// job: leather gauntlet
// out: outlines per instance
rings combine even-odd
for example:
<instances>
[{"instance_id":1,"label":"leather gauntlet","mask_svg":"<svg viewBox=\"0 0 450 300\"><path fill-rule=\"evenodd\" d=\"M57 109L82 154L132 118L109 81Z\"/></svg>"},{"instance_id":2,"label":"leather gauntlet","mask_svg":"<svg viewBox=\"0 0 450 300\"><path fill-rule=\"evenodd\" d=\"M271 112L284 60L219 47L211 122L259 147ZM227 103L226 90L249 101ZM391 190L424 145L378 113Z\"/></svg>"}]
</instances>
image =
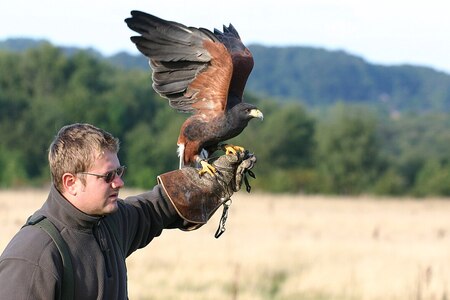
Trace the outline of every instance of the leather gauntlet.
<instances>
[{"instance_id":1,"label":"leather gauntlet","mask_svg":"<svg viewBox=\"0 0 450 300\"><path fill-rule=\"evenodd\" d=\"M158 182L163 188L165 192L180 216L184 219L183 226L179 229L186 230L193 230L198 228L207 222L217 209L228 200L229 200L232 194L240 189L243 181L245 181L249 192L246 174L248 173L253 176L250 170L256 161L256 157L252 154L247 152L235 154L223 155L212 162L217 171L214 176L207 174L199 175L197 168L187 167L180 169L165 173L157 177Z\"/></svg>"}]
</instances>

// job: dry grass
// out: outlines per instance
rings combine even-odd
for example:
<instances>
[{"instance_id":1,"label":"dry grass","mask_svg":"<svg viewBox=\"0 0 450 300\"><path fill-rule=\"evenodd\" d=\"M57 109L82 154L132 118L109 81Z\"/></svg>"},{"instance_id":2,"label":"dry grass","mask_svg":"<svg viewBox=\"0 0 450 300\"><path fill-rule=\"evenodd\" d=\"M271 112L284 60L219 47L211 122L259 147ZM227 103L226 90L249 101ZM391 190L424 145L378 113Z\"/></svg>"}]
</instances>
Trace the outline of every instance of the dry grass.
<instances>
[{"instance_id":1,"label":"dry grass","mask_svg":"<svg viewBox=\"0 0 450 300\"><path fill-rule=\"evenodd\" d=\"M166 231L146 248L135 253L128 259L130 299L360 299L449 299L450 281L450 201L431 199L420 201L405 199L339 198L311 196L289 196L247 195L242 192L234 196L227 224L227 230L221 238L215 239L214 234L222 211L217 212L210 223L196 231L188 233L177 230ZM7 242L23 223L27 216L40 206L46 197L47 191L26 190L22 191L0 191L1 230L0 239L0 249L4 248Z\"/></svg>"}]
</instances>

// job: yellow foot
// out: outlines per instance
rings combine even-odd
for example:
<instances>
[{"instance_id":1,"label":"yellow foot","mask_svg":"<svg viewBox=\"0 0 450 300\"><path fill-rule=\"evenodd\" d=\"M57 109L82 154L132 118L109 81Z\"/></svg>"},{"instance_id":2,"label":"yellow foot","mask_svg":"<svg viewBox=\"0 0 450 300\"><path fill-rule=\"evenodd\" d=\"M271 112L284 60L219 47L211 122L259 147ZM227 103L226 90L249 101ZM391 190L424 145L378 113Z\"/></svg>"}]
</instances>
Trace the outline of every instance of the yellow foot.
<instances>
[{"instance_id":1,"label":"yellow foot","mask_svg":"<svg viewBox=\"0 0 450 300\"><path fill-rule=\"evenodd\" d=\"M243 152L246 150L242 147L240 146L230 145L232 144L223 145L227 155L233 154L236 155L239 150L239 152Z\"/></svg>"},{"instance_id":2,"label":"yellow foot","mask_svg":"<svg viewBox=\"0 0 450 300\"><path fill-rule=\"evenodd\" d=\"M200 163L202 167L199 171L199 175L201 176L206 173L210 174L211 176L215 176L214 172L215 173L217 172L216 168L212 166L212 165L205 161L200 161Z\"/></svg>"}]
</instances>

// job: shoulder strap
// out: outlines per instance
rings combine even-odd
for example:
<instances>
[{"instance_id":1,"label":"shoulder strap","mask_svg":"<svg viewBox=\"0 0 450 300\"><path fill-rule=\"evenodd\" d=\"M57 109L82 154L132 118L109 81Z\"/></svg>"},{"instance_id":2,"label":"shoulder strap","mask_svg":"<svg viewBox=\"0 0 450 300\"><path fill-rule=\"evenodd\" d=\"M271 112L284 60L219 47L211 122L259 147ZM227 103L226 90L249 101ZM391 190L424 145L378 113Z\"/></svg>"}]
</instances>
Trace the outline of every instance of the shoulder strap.
<instances>
[{"instance_id":1,"label":"shoulder strap","mask_svg":"<svg viewBox=\"0 0 450 300\"><path fill-rule=\"evenodd\" d=\"M74 295L74 282L73 269L71 257L66 243L58 230L51 221L50 221L44 216L32 216L27 221L26 225L36 226L44 230L52 239L56 245L59 251L62 258L64 272L63 275L62 286L61 299L68 300L72 300Z\"/></svg>"}]
</instances>

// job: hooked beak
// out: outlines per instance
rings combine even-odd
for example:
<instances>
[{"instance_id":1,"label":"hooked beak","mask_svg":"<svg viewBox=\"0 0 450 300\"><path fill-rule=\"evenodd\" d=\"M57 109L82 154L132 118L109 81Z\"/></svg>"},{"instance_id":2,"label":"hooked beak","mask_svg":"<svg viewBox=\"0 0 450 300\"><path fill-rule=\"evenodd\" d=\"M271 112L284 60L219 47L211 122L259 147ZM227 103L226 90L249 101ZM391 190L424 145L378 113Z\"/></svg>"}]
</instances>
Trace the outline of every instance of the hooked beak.
<instances>
[{"instance_id":1,"label":"hooked beak","mask_svg":"<svg viewBox=\"0 0 450 300\"><path fill-rule=\"evenodd\" d=\"M264 117L262 112L258 109L252 109L251 111L250 109L249 115L255 118L259 118L262 121Z\"/></svg>"}]
</instances>

